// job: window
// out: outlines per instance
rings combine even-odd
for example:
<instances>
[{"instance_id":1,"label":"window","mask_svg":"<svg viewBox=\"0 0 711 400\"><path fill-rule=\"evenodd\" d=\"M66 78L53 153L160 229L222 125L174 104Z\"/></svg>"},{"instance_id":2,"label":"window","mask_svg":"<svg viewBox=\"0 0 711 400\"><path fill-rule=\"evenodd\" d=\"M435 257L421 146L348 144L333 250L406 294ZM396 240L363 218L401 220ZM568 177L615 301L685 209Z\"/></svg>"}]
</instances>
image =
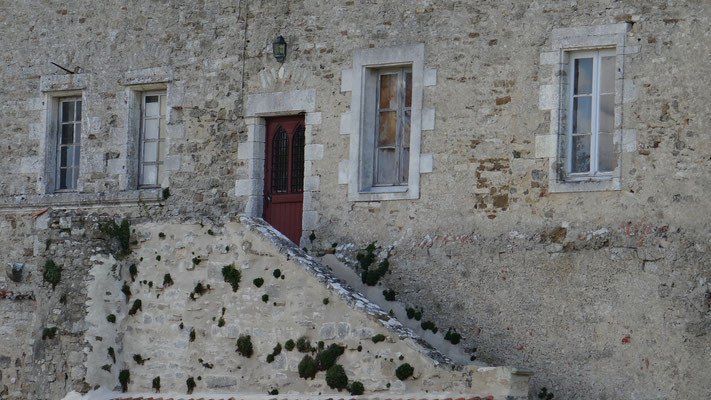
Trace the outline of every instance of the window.
<instances>
[{"instance_id":1,"label":"window","mask_svg":"<svg viewBox=\"0 0 711 400\"><path fill-rule=\"evenodd\" d=\"M141 97L140 145L139 158L139 186L144 187L154 187L160 185L164 174L165 147L166 127L166 92L144 92Z\"/></svg>"},{"instance_id":2,"label":"window","mask_svg":"<svg viewBox=\"0 0 711 400\"><path fill-rule=\"evenodd\" d=\"M409 68L379 70L378 77L377 96L376 106L377 110L376 114L377 120L375 130L376 137L374 154L375 158L373 175L374 179L373 186L382 186L406 185L408 180L410 135L412 97L412 72Z\"/></svg>"},{"instance_id":3,"label":"window","mask_svg":"<svg viewBox=\"0 0 711 400\"><path fill-rule=\"evenodd\" d=\"M342 117L341 130L351 136L349 159L343 173L339 164L339 182L348 184L348 200L353 201L371 201L417 199L420 195L420 174L431 170L431 156L420 154L422 130L434 130L434 110L423 110L424 86L434 86L436 79L434 70L428 71L430 77L425 81L424 58L424 45L420 44L393 47L358 49L353 52L353 68L345 72L341 90L352 90L351 109L347 117Z\"/></svg>"},{"instance_id":4,"label":"window","mask_svg":"<svg viewBox=\"0 0 711 400\"><path fill-rule=\"evenodd\" d=\"M567 128L568 142L566 167L570 179L599 177L608 178L617 167L618 156L614 142L615 108L615 72L616 56L614 48L603 50L575 52L570 53L570 78L569 93L567 98L569 110Z\"/></svg>"},{"instance_id":5,"label":"window","mask_svg":"<svg viewBox=\"0 0 711 400\"><path fill-rule=\"evenodd\" d=\"M56 190L61 191L65 190L68 191L76 190L79 172L80 148L82 104L81 98L62 98L58 100L57 153L57 165Z\"/></svg>"}]
</instances>

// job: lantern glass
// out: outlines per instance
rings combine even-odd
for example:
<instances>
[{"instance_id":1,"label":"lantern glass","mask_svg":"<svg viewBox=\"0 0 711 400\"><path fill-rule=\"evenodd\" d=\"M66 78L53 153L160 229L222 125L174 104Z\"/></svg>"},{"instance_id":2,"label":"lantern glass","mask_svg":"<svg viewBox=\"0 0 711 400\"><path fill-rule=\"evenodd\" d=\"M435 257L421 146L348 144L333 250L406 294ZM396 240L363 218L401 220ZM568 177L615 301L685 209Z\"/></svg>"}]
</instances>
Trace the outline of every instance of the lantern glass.
<instances>
[{"instance_id":1,"label":"lantern glass","mask_svg":"<svg viewBox=\"0 0 711 400\"><path fill-rule=\"evenodd\" d=\"M274 40L273 45L273 53L275 58L278 62L283 63L285 59L286 55L287 48L287 44L283 37L279 36Z\"/></svg>"}]
</instances>

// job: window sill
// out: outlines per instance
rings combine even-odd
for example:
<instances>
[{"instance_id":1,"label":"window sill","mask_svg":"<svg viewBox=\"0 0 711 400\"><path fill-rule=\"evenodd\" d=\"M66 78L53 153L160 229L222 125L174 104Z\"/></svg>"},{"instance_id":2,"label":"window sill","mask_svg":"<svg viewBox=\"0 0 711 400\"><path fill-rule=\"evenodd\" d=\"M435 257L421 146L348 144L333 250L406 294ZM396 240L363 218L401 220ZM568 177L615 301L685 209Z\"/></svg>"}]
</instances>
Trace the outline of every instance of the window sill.
<instances>
[{"instance_id":1,"label":"window sill","mask_svg":"<svg viewBox=\"0 0 711 400\"><path fill-rule=\"evenodd\" d=\"M377 201L400 200L411 200L419 198L419 190L415 190L411 185L407 186L376 186L367 188L357 192L350 192L348 200L351 201Z\"/></svg>"},{"instance_id":2,"label":"window sill","mask_svg":"<svg viewBox=\"0 0 711 400\"><path fill-rule=\"evenodd\" d=\"M557 181L553 179L549 181L549 193L555 193L578 192L605 191L617 191L621 190L621 182L619 177L609 176L584 176L572 177L566 181Z\"/></svg>"},{"instance_id":3,"label":"window sill","mask_svg":"<svg viewBox=\"0 0 711 400\"><path fill-rule=\"evenodd\" d=\"M154 189L146 189L111 192L90 193L70 192L58 192L50 194L40 195L21 195L0 197L0 210L27 209L32 209L40 207L87 208L98 208L106 206L129 206L137 204L138 202L153 203L163 200L160 187Z\"/></svg>"},{"instance_id":4,"label":"window sill","mask_svg":"<svg viewBox=\"0 0 711 400\"><path fill-rule=\"evenodd\" d=\"M398 193L407 192L409 188L408 186L375 186L364 189L359 193Z\"/></svg>"}]
</instances>

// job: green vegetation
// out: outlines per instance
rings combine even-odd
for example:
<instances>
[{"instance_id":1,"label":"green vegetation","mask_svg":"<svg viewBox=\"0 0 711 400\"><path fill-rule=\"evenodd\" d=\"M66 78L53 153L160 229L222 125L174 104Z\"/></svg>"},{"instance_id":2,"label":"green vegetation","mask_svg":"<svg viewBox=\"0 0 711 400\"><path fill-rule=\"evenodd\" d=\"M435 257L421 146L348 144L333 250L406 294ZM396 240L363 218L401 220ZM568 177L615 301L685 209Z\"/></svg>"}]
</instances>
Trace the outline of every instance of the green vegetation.
<instances>
[{"instance_id":1,"label":"green vegetation","mask_svg":"<svg viewBox=\"0 0 711 400\"><path fill-rule=\"evenodd\" d=\"M135 282L135 279L138 273L137 267L136 264L131 264L129 267L129 273L131 277L132 282Z\"/></svg>"},{"instance_id":2,"label":"green vegetation","mask_svg":"<svg viewBox=\"0 0 711 400\"><path fill-rule=\"evenodd\" d=\"M264 281L263 278L257 278L253 280L253 284L258 288L259 288L263 285Z\"/></svg>"},{"instance_id":3,"label":"green vegetation","mask_svg":"<svg viewBox=\"0 0 711 400\"><path fill-rule=\"evenodd\" d=\"M253 353L253 346L251 340L251 335L240 335L237 341L237 352L241 355L247 358L251 357Z\"/></svg>"},{"instance_id":4,"label":"green vegetation","mask_svg":"<svg viewBox=\"0 0 711 400\"><path fill-rule=\"evenodd\" d=\"M52 289L54 290L56 286L61 280L61 274L63 267L58 265L51 259L45 262L43 276L44 281L45 281L52 285Z\"/></svg>"},{"instance_id":5,"label":"green vegetation","mask_svg":"<svg viewBox=\"0 0 711 400\"><path fill-rule=\"evenodd\" d=\"M222 268L222 274L225 282L228 282L231 286L234 293L238 290L241 279L241 271L235 269L234 264L226 265Z\"/></svg>"},{"instance_id":6,"label":"green vegetation","mask_svg":"<svg viewBox=\"0 0 711 400\"><path fill-rule=\"evenodd\" d=\"M279 394L279 391L277 389L273 389L269 391L268 394L271 395L275 396Z\"/></svg>"},{"instance_id":7,"label":"green vegetation","mask_svg":"<svg viewBox=\"0 0 711 400\"><path fill-rule=\"evenodd\" d=\"M163 287L166 288L173 285L174 283L170 274L168 273L167 272L164 276L163 281Z\"/></svg>"},{"instance_id":8,"label":"green vegetation","mask_svg":"<svg viewBox=\"0 0 711 400\"><path fill-rule=\"evenodd\" d=\"M546 387L542 387L540 391L537 396L539 399L548 400L552 400L554 397L554 395L551 391L550 393Z\"/></svg>"},{"instance_id":9,"label":"green vegetation","mask_svg":"<svg viewBox=\"0 0 711 400\"><path fill-rule=\"evenodd\" d=\"M108 357L109 356L112 360L112 361L115 365L116 361L116 359L115 352L113 347L109 347L107 350Z\"/></svg>"},{"instance_id":10,"label":"green vegetation","mask_svg":"<svg viewBox=\"0 0 711 400\"><path fill-rule=\"evenodd\" d=\"M445 340L449 341L453 344L455 344L455 345L459 343L461 339L461 335L457 332L456 333L456 329L450 328L449 328L444 337Z\"/></svg>"},{"instance_id":11,"label":"green vegetation","mask_svg":"<svg viewBox=\"0 0 711 400\"><path fill-rule=\"evenodd\" d=\"M346 347L335 344L331 344L327 349L320 351L317 355L315 359L318 365L318 369L322 371L327 370L334 366L339 356L343 354Z\"/></svg>"},{"instance_id":12,"label":"green vegetation","mask_svg":"<svg viewBox=\"0 0 711 400\"><path fill-rule=\"evenodd\" d=\"M125 219L119 224L118 224L113 220L100 225L100 230L119 241L120 251L116 256L121 257L130 254L130 237L131 233L129 221Z\"/></svg>"},{"instance_id":13,"label":"green vegetation","mask_svg":"<svg viewBox=\"0 0 711 400\"><path fill-rule=\"evenodd\" d=\"M167 200L171 195L170 190L169 188L165 188L162 190L162 194L163 200Z\"/></svg>"},{"instance_id":14,"label":"green vegetation","mask_svg":"<svg viewBox=\"0 0 711 400\"><path fill-rule=\"evenodd\" d=\"M140 299L136 299L128 312L129 315L135 315L137 311L142 310L142 303Z\"/></svg>"},{"instance_id":15,"label":"green vegetation","mask_svg":"<svg viewBox=\"0 0 711 400\"><path fill-rule=\"evenodd\" d=\"M322 301L324 305L328 305L329 304L329 300L328 298L324 298Z\"/></svg>"},{"instance_id":16,"label":"green vegetation","mask_svg":"<svg viewBox=\"0 0 711 400\"><path fill-rule=\"evenodd\" d=\"M309 234L309 238L310 242L313 242L316 238L316 236L314 232L312 231L310 235Z\"/></svg>"},{"instance_id":17,"label":"green vegetation","mask_svg":"<svg viewBox=\"0 0 711 400\"><path fill-rule=\"evenodd\" d=\"M349 391L351 395L362 395L364 392L364 386L361 382L357 381L353 381L355 382L352 382L349 388Z\"/></svg>"},{"instance_id":18,"label":"green vegetation","mask_svg":"<svg viewBox=\"0 0 711 400\"><path fill-rule=\"evenodd\" d=\"M413 319L413 317L416 321L420 321L422 317L422 311L416 311L414 308L410 307L406 309L408 319Z\"/></svg>"},{"instance_id":19,"label":"green vegetation","mask_svg":"<svg viewBox=\"0 0 711 400\"><path fill-rule=\"evenodd\" d=\"M106 320L110 323L115 323L116 321L116 316L113 314L109 314L108 316L107 314Z\"/></svg>"},{"instance_id":20,"label":"green vegetation","mask_svg":"<svg viewBox=\"0 0 711 400\"><path fill-rule=\"evenodd\" d=\"M384 290L382 293L384 297L387 301L395 301L396 299L397 292L391 289L386 289L388 290Z\"/></svg>"},{"instance_id":21,"label":"green vegetation","mask_svg":"<svg viewBox=\"0 0 711 400\"><path fill-rule=\"evenodd\" d=\"M303 353L308 352L310 351L311 347L310 341L305 337L301 337L297 340L296 345L296 347L298 351Z\"/></svg>"},{"instance_id":22,"label":"green vegetation","mask_svg":"<svg viewBox=\"0 0 711 400\"><path fill-rule=\"evenodd\" d=\"M187 394L192 394L193 390L196 386L196 385L195 381L193 377L189 377L186 381L187 389Z\"/></svg>"},{"instance_id":23,"label":"green vegetation","mask_svg":"<svg viewBox=\"0 0 711 400\"><path fill-rule=\"evenodd\" d=\"M158 235L160 239L164 239L166 237L165 233L161 232L160 231Z\"/></svg>"},{"instance_id":24,"label":"green vegetation","mask_svg":"<svg viewBox=\"0 0 711 400\"><path fill-rule=\"evenodd\" d=\"M133 357L133 359L137 364L142 365L143 365L146 360L145 358L144 360L140 354L134 354Z\"/></svg>"},{"instance_id":25,"label":"green vegetation","mask_svg":"<svg viewBox=\"0 0 711 400\"><path fill-rule=\"evenodd\" d=\"M130 373L128 369L124 369L120 371L119 376L119 381L121 385L122 391L123 392L127 392L128 388L128 384L130 379Z\"/></svg>"},{"instance_id":26,"label":"green vegetation","mask_svg":"<svg viewBox=\"0 0 711 400\"><path fill-rule=\"evenodd\" d=\"M318 371L318 363L308 354L304 356L304 357L298 365L299 376L305 379L309 378L314 379L316 374Z\"/></svg>"},{"instance_id":27,"label":"green vegetation","mask_svg":"<svg viewBox=\"0 0 711 400\"><path fill-rule=\"evenodd\" d=\"M424 330L430 330L434 333L436 334L438 330L438 329L435 324L431 321L428 320L421 323L421 328Z\"/></svg>"},{"instance_id":28,"label":"green vegetation","mask_svg":"<svg viewBox=\"0 0 711 400\"><path fill-rule=\"evenodd\" d=\"M406 363L402 363L396 370L396 376L399 380L403 381L412 376L414 372L414 369L410 364Z\"/></svg>"},{"instance_id":29,"label":"green vegetation","mask_svg":"<svg viewBox=\"0 0 711 400\"><path fill-rule=\"evenodd\" d=\"M55 338L56 333L58 329L57 327L54 327L50 328L44 328L42 334L42 340L50 339L50 340Z\"/></svg>"},{"instance_id":30,"label":"green vegetation","mask_svg":"<svg viewBox=\"0 0 711 400\"><path fill-rule=\"evenodd\" d=\"M196 333L194 328L191 328L191 330L189 334L189 342L194 342L196 337Z\"/></svg>"},{"instance_id":31,"label":"green vegetation","mask_svg":"<svg viewBox=\"0 0 711 400\"><path fill-rule=\"evenodd\" d=\"M287 351L291 351L293 350L295 346L295 342L291 339L289 339L285 342L284 347Z\"/></svg>"},{"instance_id":32,"label":"green vegetation","mask_svg":"<svg viewBox=\"0 0 711 400\"><path fill-rule=\"evenodd\" d=\"M347 387L348 379L344 370L341 365L337 364L332 366L327 370L326 375L326 382L329 387L336 389L339 391Z\"/></svg>"},{"instance_id":33,"label":"green vegetation","mask_svg":"<svg viewBox=\"0 0 711 400\"><path fill-rule=\"evenodd\" d=\"M224 327L226 322L225 321L223 317L220 317L218 321L218 322L217 326L220 327Z\"/></svg>"},{"instance_id":34,"label":"green vegetation","mask_svg":"<svg viewBox=\"0 0 711 400\"><path fill-rule=\"evenodd\" d=\"M121 291L126 297L126 303L128 303L130 299L131 295L131 291L129 285L124 281Z\"/></svg>"},{"instance_id":35,"label":"green vegetation","mask_svg":"<svg viewBox=\"0 0 711 400\"><path fill-rule=\"evenodd\" d=\"M281 272L280 269L276 269L273 271L273 275L275 278L279 278L281 276Z\"/></svg>"},{"instance_id":36,"label":"green vegetation","mask_svg":"<svg viewBox=\"0 0 711 400\"><path fill-rule=\"evenodd\" d=\"M269 296L267 294L263 294L261 298L264 303L267 303L269 300Z\"/></svg>"},{"instance_id":37,"label":"green vegetation","mask_svg":"<svg viewBox=\"0 0 711 400\"><path fill-rule=\"evenodd\" d=\"M191 300L195 301L197 297L195 296L201 296L205 293L210 289L209 285L205 286L203 286L201 282L198 282L189 296Z\"/></svg>"},{"instance_id":38,"label":"green vegetation","mask_svg":"<svg viewBox=\"0 0 711 400\"><path fill-rule=\"evenodd\" d=\"M374 336L370 339L374 342L372 343L378 343L383 341L387 338L385 336L381 334L378 334Z\"/></svg>"},{"instance_id":39,"label":"green vegetation","mask_svg":"<svg viewBox=\"0 0 711 400\"><path fill-rule=\"evenodd\" d=\"M267 362L270 363L274 361L276 356L281 353L282 349L282 347L280 343L277 343L277 344L273 349L272 353L267 356Z\"/></svg>"},{"instance_id":40,"label":"green vegetation","mask_svg":"<svg viewBox=\"0 0 711 400\"><path fill-rule=\"evenodd\" d=\"M213 236L214 236L214 232L210 229L208 229L207 232L208 235Z\"/></svg>"},{"instance_id":41,"label":"green vegetation","mask_svg":"<svg viewBox=\"0 0 711 400\"><path fill-rule=\"evenodd\" d=\"M192 260L192 263L197 266L198 265L199 265L202 260L198 257L194 257Z\"/></svg>"},{"instance_id":42,"label":"green vegetation","mask_svg":"<svg viewBox=\"0 0 711 400\"><path fill-rule=\"evenodd\" d=\"M160 391L160 376L156 376L158 377L153 378L152 383L152 387L155 391L157 393L161 392Z\"/></svg>"}]
</instances>

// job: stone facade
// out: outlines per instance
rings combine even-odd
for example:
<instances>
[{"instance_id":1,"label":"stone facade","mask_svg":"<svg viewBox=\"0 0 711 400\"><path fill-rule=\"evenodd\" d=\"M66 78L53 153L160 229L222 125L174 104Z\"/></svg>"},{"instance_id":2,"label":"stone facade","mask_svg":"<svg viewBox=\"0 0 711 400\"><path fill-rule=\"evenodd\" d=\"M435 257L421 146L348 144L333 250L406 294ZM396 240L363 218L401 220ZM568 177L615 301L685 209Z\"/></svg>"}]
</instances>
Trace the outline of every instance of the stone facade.
<instances>
[{"instance_id":1,"label":"stone facade","mask_svg":"<svg viewBox=\"0 0 711 400\"><path fill-rule=\"evenodd\" d=\"M0 4L0 75L2 79L0 155L1 264L25 263L21 282L0 276L0 326L6 339L0 345L0 394L9 398L57 398L70 390L85 391L101 379L88 378L102 365L86 364L87 300L95 278L89 272L107 243L88 214L106 217L116 214L146 228L185 221L221 224L239 213L259 217L262 207L264 120L271 116L306 112L306 144L302 245L319 255L335 246L340 259L353 262L356 252L375 240L392 268L383 285L397 290L400 302L418 307L441 328L454 327L463 334L463 348L477 347L480 360L534 370L530 391L533 397L543 385L563 399L665 398L704 398L711 389L707 361L711 355L711 263L708 221L711 149L705 127L710 124L704 80L711 52L705 38L711 12L707 3L690 1L500 2L364 1L225 1L215 0L180 4L107 2ZM360 168L358 92L365 81L354 69L374 67L357 61L382 49L424 46L421 64L410 54L416 86L421 89L418 147L409 162L413 175L406 193L367 193L353 186ZM571 50L615 48L615 144L620 163L608 180L574 183L559 180L566 56ZM136 97L156 88L167 92L166 174L159 187L137 190ZM77 192L57 192L51 184L55 172L51 157L54 104L65 96L80 96L84 104ZM65 266L62 283L54 290L42 281L42 265L50 258ZM280 34L286 38L289 52L283 65L273 60L270 43ZM43 329L57 326L59 339L41 339ZM36 300L13 298L16 293L29 293ZM69 75L51 61L77 73Z\"/></svg>"}]
</instances>

